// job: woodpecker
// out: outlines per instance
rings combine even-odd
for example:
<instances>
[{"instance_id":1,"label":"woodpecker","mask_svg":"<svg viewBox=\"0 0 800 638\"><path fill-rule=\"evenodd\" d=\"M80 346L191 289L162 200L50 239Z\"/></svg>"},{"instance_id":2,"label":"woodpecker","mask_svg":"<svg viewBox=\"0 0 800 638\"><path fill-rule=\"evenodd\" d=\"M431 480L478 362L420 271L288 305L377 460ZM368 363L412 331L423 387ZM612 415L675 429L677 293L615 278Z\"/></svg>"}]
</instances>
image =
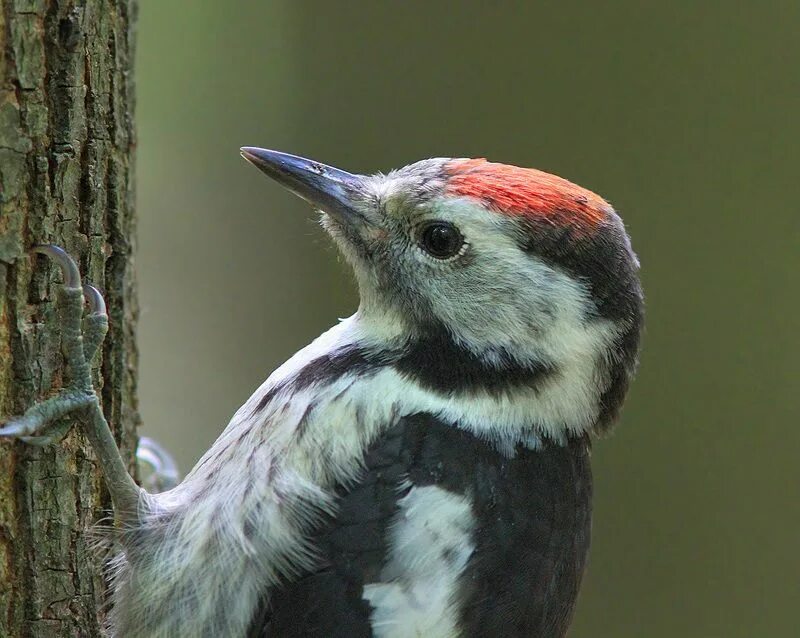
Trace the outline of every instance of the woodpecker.
<instances>
[{"instance_id":1,"label":"woodpecker","mask_svg":"<svg viewBox=\"0 0 800 638\"><path fill-rule=\"evenodd\" d=\"M614 424L637 364L643 309L639 265L620 217L601 196L546 172L474 159L426 159L387 174L357 175L297 156L246 146L240 152L247 161L321 211L321 222L353 269L361 297L358 310L291 357L254 392L184 480L168 491L152 495L136 486L123 465L91 384L89 365L107 325L100 292L82 284L74 261L56 246L36 247L63 267L65 282L59 293L69 385L63 392L0 429L1 435L44 445L58 439L55 419L71 414L93 445L106 476L118 521L113 576L112 635L128 637L231 636L379 638L514 637L556 638L565 635L573 614L590 542L592 485L590 443ZM81 340L84 298L89 307Z\"/></svg>"}]
</instances>

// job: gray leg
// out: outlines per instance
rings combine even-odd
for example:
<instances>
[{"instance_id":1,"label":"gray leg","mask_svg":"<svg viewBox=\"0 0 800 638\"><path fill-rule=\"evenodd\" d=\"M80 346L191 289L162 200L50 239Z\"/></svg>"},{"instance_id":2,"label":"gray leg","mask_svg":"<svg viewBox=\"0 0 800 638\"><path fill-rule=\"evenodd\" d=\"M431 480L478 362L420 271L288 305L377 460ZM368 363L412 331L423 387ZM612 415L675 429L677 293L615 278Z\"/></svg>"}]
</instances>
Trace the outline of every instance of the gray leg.
<instances>
[{"instance_id":1,"label":"gray leg","mask_svg":"<svg viewBox=\"0 0 800 638\"><path fill-rule=\"evenodd\" d=\"M0 437L16 438L26 442L42 445L60 439L69 427L58 421L68 416L78 423L95 452L107 483L117 515L124 521L136 518L142 492L128 473L92 385L90 362L102 342L108 327L105 305L99 291L89 285L82 289L77 265L67 253L57 246L35 246L34 251L48 256L61 267L65 285L58 292L57 301L59 316L62 327L62 348L65 359L68 382L62 392L52 398L34 405L21 417L13 419L0 428ZM82 332L84 296L86 290L90 311L86 319L87 336L85 342Z\"/></svg>"}]
</instances>

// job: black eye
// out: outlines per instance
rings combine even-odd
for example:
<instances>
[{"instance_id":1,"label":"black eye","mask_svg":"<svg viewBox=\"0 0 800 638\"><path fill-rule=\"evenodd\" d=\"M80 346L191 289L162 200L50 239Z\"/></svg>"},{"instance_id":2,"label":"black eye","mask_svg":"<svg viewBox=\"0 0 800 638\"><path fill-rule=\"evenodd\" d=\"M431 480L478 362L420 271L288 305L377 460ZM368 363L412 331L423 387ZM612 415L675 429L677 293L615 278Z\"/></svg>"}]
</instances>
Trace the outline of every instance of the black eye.
<instances>
[{"instance_id":1,"label":"black eye","mask_svg":"<svg viewBox=\"0 0 800 638\"><path fill-rule=\"evenodd\" d=\"M420 236L420 243L423 249L432 256L438 259L446 259L454 256L458 254L464 244L464 238L456 227L451 224L444 222L434 222L425 226L422 230Z\"/></svg>"}]
</instances>

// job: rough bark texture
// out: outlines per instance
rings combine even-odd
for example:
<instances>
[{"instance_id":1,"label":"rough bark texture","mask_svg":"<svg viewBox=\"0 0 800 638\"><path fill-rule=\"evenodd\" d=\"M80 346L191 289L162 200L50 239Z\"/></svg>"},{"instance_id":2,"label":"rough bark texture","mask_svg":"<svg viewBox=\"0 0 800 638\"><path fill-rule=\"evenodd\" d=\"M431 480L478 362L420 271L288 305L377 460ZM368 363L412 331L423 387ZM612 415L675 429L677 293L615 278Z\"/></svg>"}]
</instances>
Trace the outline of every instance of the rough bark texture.
<instances>
[{"instance_id":1,"label":"rough bark texture","mask_svg":"<svg viewBox=\"0 0 800 638\"><path fill-rule=\"evenodd\" d=\"M60 274L44 258L32 259L27 252L31 245L44 242L60 244L78 258L84 278L104 291L108 303L111 328L102 353L102 364L95 373L104 408L125 456L132 463L137 420L135 388L137 357L134 341L136 305L131 263L133 247L133 104L132 75L134 2L125 0L0 0L0 271L0 419L21 412L37 399L49 395L62 384L62 360L53 300ZM103 587L99 559L92 553L86 531L110 510L91 449L74 429L59 446L44 449L0 442L0 637L100 636Z\"/></svg>"}]
</instances>

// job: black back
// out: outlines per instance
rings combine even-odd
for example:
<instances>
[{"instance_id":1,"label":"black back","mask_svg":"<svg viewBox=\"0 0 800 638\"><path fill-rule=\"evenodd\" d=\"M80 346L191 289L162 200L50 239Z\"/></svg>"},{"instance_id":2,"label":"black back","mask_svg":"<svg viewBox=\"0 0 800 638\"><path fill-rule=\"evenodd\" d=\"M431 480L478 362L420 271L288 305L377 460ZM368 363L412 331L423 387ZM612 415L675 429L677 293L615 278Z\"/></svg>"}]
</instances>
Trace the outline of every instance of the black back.
<instances>
[{"instance_id":1,"label":"black back","mask_svg":"<svg viewBox=\"0 0 800 638\"><path fill-rule=\"evenodd\" d=\"M491 446L460 429L424 413L404 419L375 443L366 458L366 469L360 481L350 488L340 487L339 513L321 524L314 538L322 556L319 569L268 593L251 626L251 636L290 638L364 638L372 636L369 604L361 598L365 583L378 582L387 553L388 527L405 492L397 489L404 477L414 486L434 485L471 498L476 521L475 550L462 576L457 596L462 637L556 638L564 635L571 619L589 547L591 510L591 480L588 438L582 437L561 445L546 443L537 451L519 447L513 459L504 457Z\"/></svg>"}]
</instances>

